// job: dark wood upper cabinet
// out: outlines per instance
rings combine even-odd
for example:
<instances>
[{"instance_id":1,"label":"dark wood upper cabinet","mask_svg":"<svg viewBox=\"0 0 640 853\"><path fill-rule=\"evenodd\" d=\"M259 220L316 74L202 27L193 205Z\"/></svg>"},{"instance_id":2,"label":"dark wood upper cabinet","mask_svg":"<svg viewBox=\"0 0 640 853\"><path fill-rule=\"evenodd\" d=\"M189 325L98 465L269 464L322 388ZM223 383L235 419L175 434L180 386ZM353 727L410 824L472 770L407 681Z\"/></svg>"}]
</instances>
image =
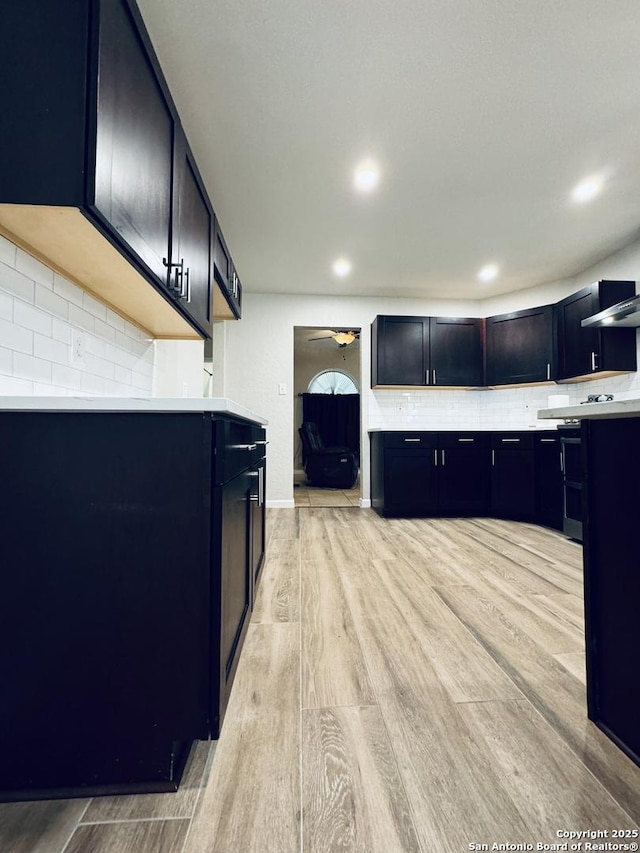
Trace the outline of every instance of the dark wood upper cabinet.
<instances>
[{"instance_id":1,"label":"dark wood upper cabinet","mask_svg":"<svg viewBox=\"0 0 640 853\"><path fill-rule=\"evenodd\" d=\"M242 289L240 281L221 229L220 224L216 219L213 250L214 270L214 278L215 284L213 298L213 313L214 319L239 319L241 315L241 299Z\"/></svg>"},{"instance_id":2,"label":"dark wood upper cabinet","mask_svg":"<svg viewBox=\"0 0 640 853\"><path fill-rule=\"evenodd\" d=\"M430 354L431 384L435 386L480 386L484 384L483 350L485 320L478 318L431 317L430 322Z\"/></svg>"},{"instance_id":3,"label":"dark wood upper cabinet","mask_svg":"<svg viewBox=\"0 0 640 853\"><path fill-rule=\"evenodd\" d=\"M212 241L214 218L195 163L182 132L180 128L176 134L174 148L174 195L169 272L169 284L174 287L177 297L184 301L185 308L202 328L210 327L212 316Z\"/></svg>"},{"instance_id":4,"label":"dark wood upper cabinet","mask_svg":"<svg viewBox=\"0 0 640 853\"><path fill-rule=\"evenodd\" d=\"M195 338L210 336L213 310L213 248L215 216L184 133L175 106L134 0L25 0L3 9L0 105L5 115L12 115L12 134L4 134L0 148L0 232L22 248L41 258L156 337ZM230 274L231 290L241 291L233 263Z\"/></svg>"},{"instance_id":5,"label":"dark wood upper cabinet","mask_svg":"<svg viewBox=\"0 0 640 853\"><path fill-rule=\"evenodd\" d=\"M553 305L540 307L489 317L486 321L486 385L505 385L548 381L556 379L556 353Z\"/></svg>"},{"instance_id":6,"label":"dark wood upper cabinet","mask_svg":"<svg viewBox=\"0 0 640 853\"><path fill-rule=\"evenodd\" d=\"M470 386L483 384L483 321L478 319L434 317L390 316L377 316L372 326L372 387L401 385L426 387L443 386Z\"/></svg>"},{"instance_id":7,"label":"dark wood upper cabinet","mask_svg":"<svg viewBox=\"0 0 640 853\"><path fill-rule=\"evenodd\" d=\"M162 284L167 280L173 173L173 145L175 120L129 10L121 0L103 0L99 5L95 181L95 208Z\"/></svg>"},{"instance_id":8,"label":"dark wood upper cabinet","mask_svg":"<svg viewBox=\"0 0 640 853\"><path fill-rule=\"evenodd\" d=\"M582 327L581 320L635 295L635 282L622 280L601 280L582 289L557 303L555 307L558 332L558 380L576 381L590 379L597 375L606 375L637 370L636 349L636 330L632 328L617 328L613 329Z\"/></svg>"},{"instance_id":9,"label":"dark wood upper cabinet","mask_svg":"<svg viewBox=\"0 0 640 853\"><path fill-rule=\"evenodd\" d=\"M372 387L390 385L424 386L428 384L429 358L429 318L405 316L377 316L372 327Z\"/></svg>"}]
</instances>

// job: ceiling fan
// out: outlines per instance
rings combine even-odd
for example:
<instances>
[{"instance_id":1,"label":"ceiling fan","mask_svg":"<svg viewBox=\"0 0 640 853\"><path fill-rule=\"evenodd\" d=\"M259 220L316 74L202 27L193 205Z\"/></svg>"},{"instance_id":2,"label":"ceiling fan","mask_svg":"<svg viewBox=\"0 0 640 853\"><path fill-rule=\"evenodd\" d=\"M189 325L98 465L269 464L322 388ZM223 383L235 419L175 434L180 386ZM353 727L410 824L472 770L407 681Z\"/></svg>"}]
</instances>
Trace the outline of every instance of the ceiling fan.
<instances>
[{"instance_id":1,"label":"ceiling fan","mask_svg":"<svg viewBox=\"0 0 640 853\"><path fill-rule=\"evenodd\" d=\"M322 337L309 338L308 341L315 341L331 339L335 340L339 347L345 347L352 343L360 338L360 332L355 330L341 329L336 330L326 330L327 334L320 336Z\"/></svg>"}]
</instances>

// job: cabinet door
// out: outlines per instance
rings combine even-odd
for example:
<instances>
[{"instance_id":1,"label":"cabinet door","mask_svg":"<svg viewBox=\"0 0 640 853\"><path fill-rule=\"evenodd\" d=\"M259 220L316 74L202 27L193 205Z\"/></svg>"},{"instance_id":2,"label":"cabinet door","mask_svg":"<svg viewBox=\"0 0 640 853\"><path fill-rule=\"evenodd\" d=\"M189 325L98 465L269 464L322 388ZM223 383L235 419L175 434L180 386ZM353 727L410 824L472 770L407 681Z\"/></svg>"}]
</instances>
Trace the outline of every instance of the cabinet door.
<instances>
[{"instance_id":1,"label":"cabinet door","mask_svg":"<svg viewBox=\"0 0 640 853\"><path fill-rule=\"evenodd\" d=\"M219 718L222 722L245 634L248 627L252 598L252 576L250 563L251 483L249 472L243 472L217 491L221 502L221 554L220 577L221 600L220 605L220 669Z\"/></svg>"},{"instance_id":2,"label":"cabinet door","mask_svg":"<svg viewBox=\"0 0 640 853\"><path fill-rule=\"evenodd\" d=\"M239 319L241 315L241 285L219 223L216 218L214 235L213 254L215 287L214 288L214 319Z\"/></svg>"},{"instance_id":3,"label":"cabinet door","mask_svg":"<svg viewBox=\"0 0 640 853\"><path fill-rule=\"evenodd\" d=\"M473 386L482 385L484 381L483 348L483 335L484 321L479 318L462 318L432 317L430 321L430 384L441 386Z\"/></svg>"},{"instance_id":4,"label":"cabinet door","mask_svg":"<svg viewBox=\"0 0 640 853\"><path fill-rule=\"evenodd\" d=\"M581 320L599 311L596 286L591 286L558 303L559 349L560 366L559 378L573 377L596 372L599 368L598 359L600 351L599 337L601 332L596 328L582 328Z\"/></svg>"},{"instance_id":5,"label":"cabinet door","mask_svg":"<svg viewBox=\"0 0 640 853\"><path fill-rule=\"evenodd\" d=\"M99 56L95 191L95 207L118 236L142 261L161 283L166 279L170 229L174 119L137 29L124 0L104 0L99 5Z\"/></svg>"},{"instance_id":6,"label":"cabinet door","mask_svg":"<svg viewBox=\"0 0 640 853\"><path fill-rule=\"evenodd\" d=\"M440 436L440 448L438 452L438 486L440 515L488 515L489 509L491 461L489 435L454 435Z\"/></svg>"},{"instance_id":7,"label":"cabinet door","mask_svg":"<svg viewBox=\"0 0 640 853\"><path fill-rule=\"evenodd\" d=\"M602 280L586 287L556 304L558 336L559 379L586 378L595 373L604 372L628 372L637 370L636 351L636 333L634 328L613 329L582 327L580 322L593 314L635 295L635 281Z\"/></svg>"},{"instance_id":8,"label":"cabinet door","mask_svg":"<svg viewBox=\"0 0 640 853\"><path fill-rule=\"evenodd\" d=\"M384 515L405 514L410 516L423 515L436 515L438 506L436 456L438 450L425 448L420 450L386 449L384 460Z\"/></svg>"},{"instance_id":9,"label":"cabinet door","mask_svg":"<svg viewBox=\"0 0 640 853\"><path fill-rule=\"evenodd\" d=\"M391 316L379 316L374 323L372 346L372 385L408 385L423 386L428 384L429 358L429 318L421 317Z\"/></svg>"},{"instance_id":10,"label":"cabinet door","mask_svg":"<svg viewBox=\"0 0 640 853\"><path fill-rule=\"evenodd\" d=\"M211 255L211 242L213 231L213 216L202 188L192 156L188 148L184 135L181 131L176 133L174 168L174 189L170 278L184 308L196 322L203 333L209 334L211 326L212 296L211 287L212 272Z\"/></svg>"},{"instance_id":11,"label":"cabinet door","mask_svg":"<svg viewBox=\"0 0 640 853\"><path fill-rule=\"evenodd\" d=\"M516 384L553 380L556 376L555 340L553 318L553 306L549 305L541 307L487 318L486 333L487 385Z\"/></svg>"},{"instance_id":12,"label":"cabinet door","mask_svg":"<svg viewBox=\"0 0 640 853\"><path fill-rule=\"evenodd\" d=\"M516 436L495 436L492 451L491 491L491 502L492 514L499 517L521 520L533 520L535 516L535 474L533 446L529 439Z\"/></svg>"},{"instance_id":13,"label":"cabinet door","mask_svg":"<svg viewBox=\"0 0 640 853\"><path fill-rule=\"evenodd\" d=\"M535 478L536 522L562 531L563 525L563 483L560 435L555 432L535 436Z\"/></svg>"}]
</instances>

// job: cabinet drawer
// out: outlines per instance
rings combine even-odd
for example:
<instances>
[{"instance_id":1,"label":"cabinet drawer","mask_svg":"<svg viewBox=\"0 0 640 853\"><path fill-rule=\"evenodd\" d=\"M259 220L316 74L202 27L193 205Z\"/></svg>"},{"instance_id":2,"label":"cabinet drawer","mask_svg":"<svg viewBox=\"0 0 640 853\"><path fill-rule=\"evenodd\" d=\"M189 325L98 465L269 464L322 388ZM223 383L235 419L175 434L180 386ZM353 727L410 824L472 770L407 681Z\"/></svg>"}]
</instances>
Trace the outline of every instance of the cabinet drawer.
<instances>
[{"instance_id":1,"label":"cabinet drawer","mask_svg":"<svg viewBox=\"0 0 640 853\"><path fill-rule=\"evenodd\" d=\"M452 448L456 447L465 448L472 448L477 447L486 448L490 447L491 441L491 434L486 432L447 432L439 434L439 448Z\"/></svg>"},{"instance_id":2,"label":"cabinet drawer","mask_svg":"<svg viewBox=\"0 0 640 853\"><path fill-rule=\"evenodd\" d=\"M384 434L384 448L404 448L408 449L431 448L437 448L438 444L438 434L429 432L390 432Z\"/></svg>"},{"instance_id":3,"label":"cabinet drawer","mask_svg":"<svg viewBox=\"0 0 640 853\"><path fill-rule=\"evenodd\" d=\"M215 420L215 448L214 481L217 486L226 483L238 474L252 465L255 460L258 446L253 435L254 425L248 422L228 419Z\"/></svg>"},{"instance_id":4,"label":"cabinet drawer","mask_svg":"<svg viewBox=\"0 0 640 853\"><path fill-rule=\"evenodd\" d=\"M505 432L501 433L492 433L492 449L532 449L534 446L534 434L521 432Z\"/></svg>"}]
</instances>

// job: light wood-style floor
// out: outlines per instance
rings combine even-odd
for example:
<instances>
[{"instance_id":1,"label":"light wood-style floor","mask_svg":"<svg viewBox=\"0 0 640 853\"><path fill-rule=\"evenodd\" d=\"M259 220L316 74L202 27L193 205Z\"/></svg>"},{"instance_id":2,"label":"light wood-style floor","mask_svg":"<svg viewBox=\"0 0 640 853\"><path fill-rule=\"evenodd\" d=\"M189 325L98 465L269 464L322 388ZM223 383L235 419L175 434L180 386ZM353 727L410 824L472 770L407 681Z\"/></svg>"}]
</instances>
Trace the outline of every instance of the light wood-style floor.
<instances>
[{"instance_id":1,"label":"light wood-style floor","mask_svg":"<svg viewBox=\"0 0 640 853\"><path fill-rule=\"evenodd\" d=\"M360 486L358 482L352 489L338 489L314 487L304 483L296 484L294 490L294 502L296 507L342 507L359 506L360 496Z\"/></svg>"},{"instance_id":2,"label":"light wood-style floor","mask_svg":"<svg viewBox=\"0 0 640 853\"><path fill-rule=\"evenodd\" d=\"M531 525L491 520L381 520L369 509L312 507L268 512L269 544L268 560L218 746L198 743L178 794L0 805L0 850L4 853L388 853L462 853L475 845L559 843L558 831L636 829L640 818L640 770L587 720L585 707L581 567L581 546L551 531Z\"/></svg>"}]
</instances>

